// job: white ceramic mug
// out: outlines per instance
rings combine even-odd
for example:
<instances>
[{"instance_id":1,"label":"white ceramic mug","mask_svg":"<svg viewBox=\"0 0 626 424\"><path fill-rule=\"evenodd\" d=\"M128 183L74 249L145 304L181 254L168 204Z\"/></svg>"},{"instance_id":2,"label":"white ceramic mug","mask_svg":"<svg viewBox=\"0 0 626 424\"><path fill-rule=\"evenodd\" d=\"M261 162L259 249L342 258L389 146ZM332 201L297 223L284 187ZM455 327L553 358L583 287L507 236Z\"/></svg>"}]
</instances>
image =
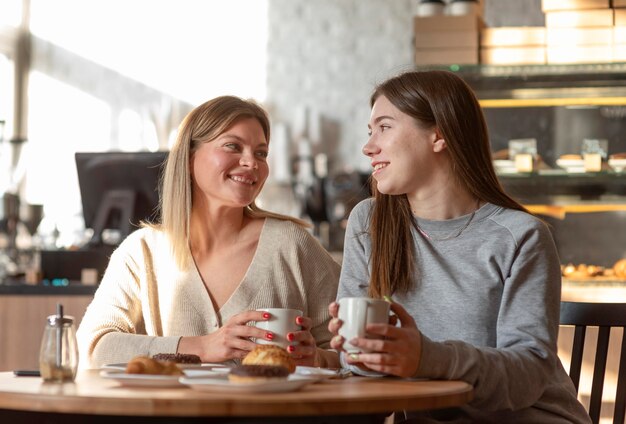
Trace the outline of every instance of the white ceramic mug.
<instances>
[{"instance_id":1,"label":"white ceramic mug","mask_svg":"<svg viewBox=\"0 0 626 424\"><path fill-rule=\"evenodd\" d=\"M300 326L296 323L296 319L298 316L302 316L303 312L295 309L281 308L263 308L256 311L268 312L271 315L269 319L265 321L257 321L255 325L256 327L273 333L275 337L271 340L263 339L259 338L254 341L258 344L268 344L277 345L285 348L291 345L297 345L299 342L289 342L286 337L288 333L302 330Z\"/></svg>"},{"instance_id":2,"label":"white ceramic mug","mask_svg":"<svg viewBox=\"0 0 626 424\"><path fill-rule=\"evenodd\" d=\"M356 297L352 298L343 298L338 301L339 305L339 318L343 323L338 333L344 338L343 349L350 353L358 353L362 351L367 351L351 345L348 341L356 337L366 337L366 325L374 323L388 323L389 317L390 303L384 300L361 297Z\"/></svg>"}]
</instances>

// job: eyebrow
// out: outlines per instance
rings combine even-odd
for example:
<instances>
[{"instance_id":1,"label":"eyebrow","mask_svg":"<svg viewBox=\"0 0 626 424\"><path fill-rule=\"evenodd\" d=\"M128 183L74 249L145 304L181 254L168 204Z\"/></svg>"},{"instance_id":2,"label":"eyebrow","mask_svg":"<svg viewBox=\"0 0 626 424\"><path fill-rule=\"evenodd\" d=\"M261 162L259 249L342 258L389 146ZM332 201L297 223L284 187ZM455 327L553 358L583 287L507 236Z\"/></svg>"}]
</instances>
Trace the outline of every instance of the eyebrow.
<instances>
[{"instance_id":1,"label":"eyebrow","mask_svg":"<svg viewBox=\"0 0 626 424\"><path fill-rule=\"evenodd\" d=\"M386 115L382 115L375 118L373 123L376 124L385 119L388 119L393 120L395 119L391 116ZM369 123L368 126L369 127L370 127Z\"/></svg>"},{"instance_id":2,"label":"eyebrow","mask_svg":"<svg viewBox=\"0 0 626 424\"><path fill-rule=\"evenodd\" d=\"M230 134L226 133L227 134L222 134L221 138L227 138L234 139L243 143L245 143L245 140L242 138L234 134ZM261 143L256 146L258 147L267 147L268 145L268 143L264 141L264 142Z\"/></svg>"}]
</instances>

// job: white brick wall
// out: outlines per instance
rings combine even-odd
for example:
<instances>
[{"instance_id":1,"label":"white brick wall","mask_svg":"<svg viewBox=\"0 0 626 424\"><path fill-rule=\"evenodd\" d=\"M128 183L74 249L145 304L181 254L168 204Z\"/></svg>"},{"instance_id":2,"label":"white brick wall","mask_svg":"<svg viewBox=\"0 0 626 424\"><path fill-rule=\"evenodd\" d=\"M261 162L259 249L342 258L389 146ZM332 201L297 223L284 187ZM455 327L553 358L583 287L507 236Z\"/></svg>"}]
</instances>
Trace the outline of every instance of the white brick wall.
<instances>
[{"instance_id":1,"label":"white brick wall","mask_svg":"<svg viewBox=\"0 0 626 424\"><path fill-rule=\"evenodd\" d=\"M332 122L322 128L323 141L314 151L329 154L332 170L344 165L366 169L369 161L359 152L367 137L367 123L369 115L369 96L375 84L398 72L413 67L412 19L419 0L269 0L268 80L267 103L274 119L292 126L299 110L306 106ZM485 0L485 21L493 26L532 25L544 25L539 0Z\"/></svg>"}]
</instances>

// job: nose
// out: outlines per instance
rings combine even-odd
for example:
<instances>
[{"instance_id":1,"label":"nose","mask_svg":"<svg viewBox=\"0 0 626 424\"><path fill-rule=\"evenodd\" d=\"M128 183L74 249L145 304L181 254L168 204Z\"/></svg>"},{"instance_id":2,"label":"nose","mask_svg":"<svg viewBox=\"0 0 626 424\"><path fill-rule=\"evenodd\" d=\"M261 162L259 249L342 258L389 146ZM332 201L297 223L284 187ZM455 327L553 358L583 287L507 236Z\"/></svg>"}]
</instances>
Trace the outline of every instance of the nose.
<instances>
[{"instance_id":1,"label":"nose","mask_svg":"<svg viewBox=\"0 0 626 424\"><path fill-rule=\"evenodd\" d=\"M362 151L363 154L369 157L370 157L380 152L380 150L376 144L373 140L371 136L367 143L363 146Z\"/></svg>"},{"instance_id":2,"label":"nose","mask_svg":"<svg viewBox=\"0 0 626 424\"><path fill-rule=\"evenodd\" d=\"M258 164L256 159L253 154L243 154L240 159L240 165L246 167L254 169L258 169Z\"/></svg>"}]
</instances>

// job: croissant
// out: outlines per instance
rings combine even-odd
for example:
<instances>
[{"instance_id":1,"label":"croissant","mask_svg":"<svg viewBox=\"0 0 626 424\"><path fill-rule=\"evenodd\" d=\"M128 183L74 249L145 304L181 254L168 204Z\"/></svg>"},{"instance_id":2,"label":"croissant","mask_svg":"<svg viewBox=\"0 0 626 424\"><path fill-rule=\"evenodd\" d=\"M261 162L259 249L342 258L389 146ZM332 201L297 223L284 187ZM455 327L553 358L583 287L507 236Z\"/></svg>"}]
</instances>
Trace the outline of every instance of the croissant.
<instances>
[{"instance_id":1,"label":"croissant","mask_svg":"<svg viewBox=\"0 0 626 424\"><path fill-rule=\"evenodd\" d=\"M125 372L129 374L141 374L164 375L181 375L183 374L180 368L173 362L163 362L144 356L138 356L134 358L127 364Z\"/></svg>"}]
</instances>

